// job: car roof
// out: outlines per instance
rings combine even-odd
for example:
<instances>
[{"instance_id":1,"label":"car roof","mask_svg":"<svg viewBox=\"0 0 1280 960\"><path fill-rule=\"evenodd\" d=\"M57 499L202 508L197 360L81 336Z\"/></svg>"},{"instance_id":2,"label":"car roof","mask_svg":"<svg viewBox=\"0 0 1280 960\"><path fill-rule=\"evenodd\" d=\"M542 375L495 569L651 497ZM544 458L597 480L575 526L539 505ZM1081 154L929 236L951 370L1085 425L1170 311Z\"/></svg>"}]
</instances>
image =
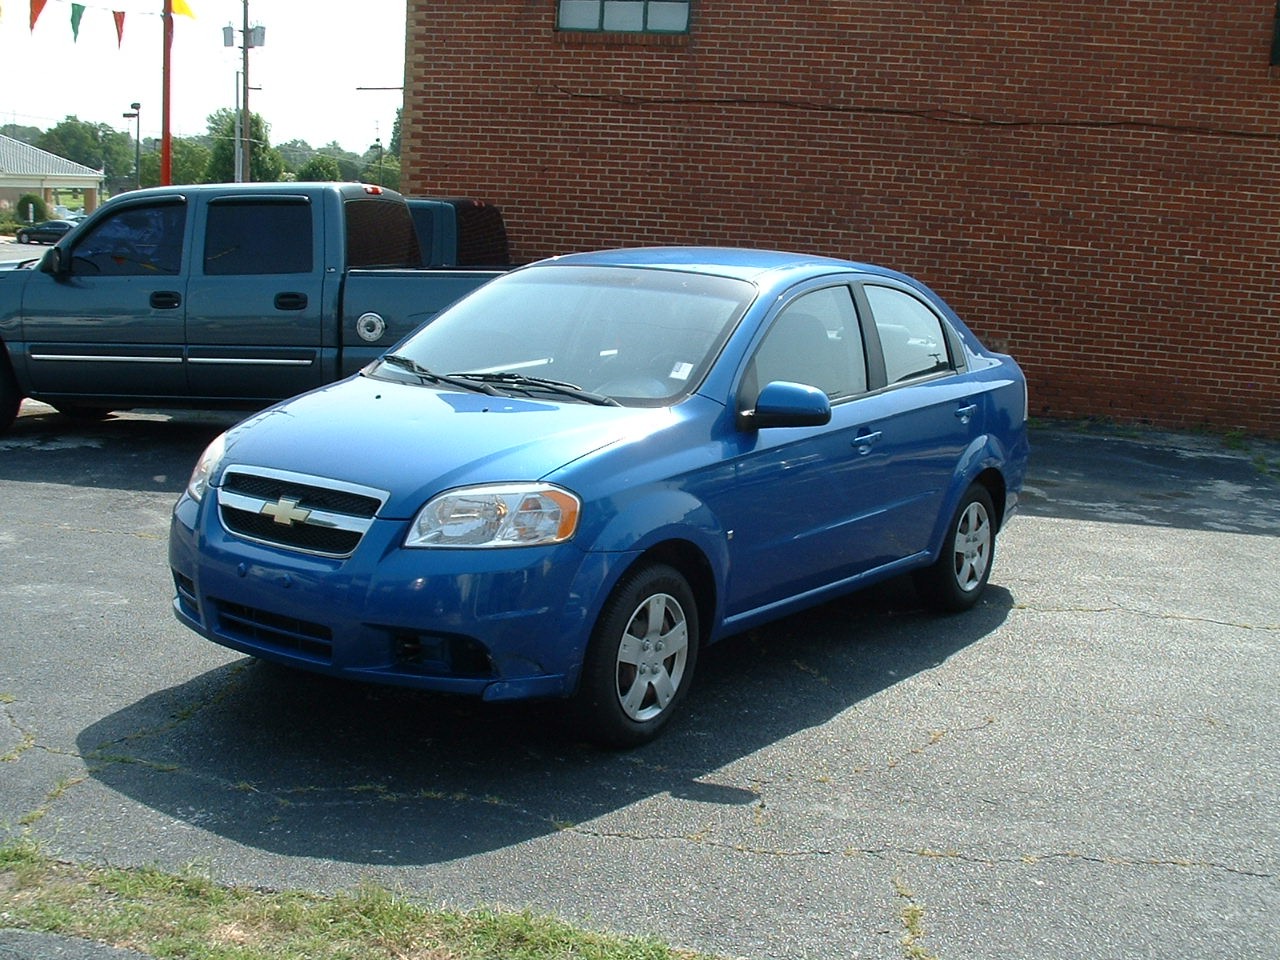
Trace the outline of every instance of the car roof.
<instances>
[{"instance_id":1,"label":"car roof","mask_svg":"<svg viewBox=\"0 0 1280 960\"><path fill-rule=\"evenodd\" d=\"M792 281L810 276L820 276L839 271L872 274L885 277L902 278L900 274L875 265L804 253L765 249L706 246L662 246L622 248L564 255L539 261L540 265L611 266L686 271L735 278L762 285L785 276Z\"/></svg>"}]
</instances>

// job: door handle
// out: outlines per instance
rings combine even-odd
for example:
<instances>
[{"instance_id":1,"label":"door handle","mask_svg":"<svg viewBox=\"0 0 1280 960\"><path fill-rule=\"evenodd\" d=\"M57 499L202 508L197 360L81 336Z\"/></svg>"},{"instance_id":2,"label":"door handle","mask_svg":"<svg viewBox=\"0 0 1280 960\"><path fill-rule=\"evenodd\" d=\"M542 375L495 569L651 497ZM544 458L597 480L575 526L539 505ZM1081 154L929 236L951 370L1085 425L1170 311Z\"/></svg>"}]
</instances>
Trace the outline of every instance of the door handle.
<instances>
[{"instance_id":1,"label":"door handle","mask_svg":"<svg viewBox=\"0 0 1280 960\"><path fill-rule=\"evenodd\" d=\"M306 293L292 292L283 292L277 294L274 299L274 305L277 310L296 311L305 309L308 303L308 299Z\"/></svg>"},{"instance_id":2,"label":"door handle","mask_svg":"<svg viewBox=\"0 0 1280 960\"><path fill-rule=\"evenodd\" d=\"M852 445L856 448L859 455L865 456L871 452L872 446L882 438L882 431L862 433L855 438Z\"/></svg>"},{"instance_id":3,"label":"door handle","mask_svg":"<svg viewBox=\"0 0 1280 960\"><path fill-rule=\"evenodd\" d=\"M962 423L967 424L978 409L976 404L969 404L956 408L955 415Z\"/></svg>"},{"instance_id":4,"label":"door handle","mask_svg":"<svg viewBox=\"0 0 1280 960\"><path fill-rule=\"evenodd\" d=\"M149 302L151 307L155 309L175 309L180 307L182 298L178 292L172 291L155 291L150 294Z\"/></svg>"}]
</instances>

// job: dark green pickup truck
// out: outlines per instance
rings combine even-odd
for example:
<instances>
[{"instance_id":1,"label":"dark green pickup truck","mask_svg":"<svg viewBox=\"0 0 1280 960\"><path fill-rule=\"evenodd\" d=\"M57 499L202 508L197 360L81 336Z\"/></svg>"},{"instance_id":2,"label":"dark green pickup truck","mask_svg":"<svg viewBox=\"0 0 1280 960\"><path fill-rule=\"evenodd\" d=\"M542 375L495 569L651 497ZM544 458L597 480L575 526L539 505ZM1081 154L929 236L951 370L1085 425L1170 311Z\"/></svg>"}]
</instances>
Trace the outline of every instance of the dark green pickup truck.
<instances>
[{"instance_id":1,"label":"dark green pickup truck","mask_svg":"<svg viewBox=\"0 0 1280 960\"><path fill-rule=\"evenodd\" d=\"M450 303L506 269L506 236L498 209L471 201L406 198L382 188L359 184L284 183L177 186L134 191L112 199L38 259L0 271L0 432L11 426L23 397L43 401L69 414L91 415L135 407L261 406L354 373Z\"/></svg>"}]
</instances>

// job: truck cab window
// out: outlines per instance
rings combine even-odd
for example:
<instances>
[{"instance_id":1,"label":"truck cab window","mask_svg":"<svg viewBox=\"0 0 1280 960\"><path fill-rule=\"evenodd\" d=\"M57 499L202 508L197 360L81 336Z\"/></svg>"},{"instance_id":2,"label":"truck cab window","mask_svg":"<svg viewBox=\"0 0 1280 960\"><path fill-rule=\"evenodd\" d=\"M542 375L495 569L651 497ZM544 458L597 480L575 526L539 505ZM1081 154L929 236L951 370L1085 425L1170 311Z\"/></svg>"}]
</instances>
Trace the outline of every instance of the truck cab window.
<instances>
[{"instance_id":1,"label":"truck cab window","mask_svg":"<svg viewBox=\"0 0 1280 960\"><path fill-rule=\"evenodd\" d=\"M179 273L181 267L186 217L186 204L170 202L153 206L133 206L122 209L98 223L77 241L72 252L74 271L83 275L132 276L173 275Z\"/></svg>"},{"instance_id":2,"label":"truck cab window","mask_svg":"<svg viewBox=\"0 0 1280 960\"><path fill-rule=\"evenodd\" d=\"M421 266L422 262L418 238L412 218L404 204L371 198L347 200L344 205L347 227L347 262L351 268L396 267L411 268Z\"/></svg>"},{"instance_id":3,"label":"truck cab window","mask_svg":"<svg viewBox=\"0 0 1280 960\"><path fill-rule=\"evenodd\" d=\"M205 236L204 275L253 275L310 273L313 268L313 231L311 207L304 199L296 202L253 203L249 202L211 203L208 208Z\"/></svg>"}]
</instances>

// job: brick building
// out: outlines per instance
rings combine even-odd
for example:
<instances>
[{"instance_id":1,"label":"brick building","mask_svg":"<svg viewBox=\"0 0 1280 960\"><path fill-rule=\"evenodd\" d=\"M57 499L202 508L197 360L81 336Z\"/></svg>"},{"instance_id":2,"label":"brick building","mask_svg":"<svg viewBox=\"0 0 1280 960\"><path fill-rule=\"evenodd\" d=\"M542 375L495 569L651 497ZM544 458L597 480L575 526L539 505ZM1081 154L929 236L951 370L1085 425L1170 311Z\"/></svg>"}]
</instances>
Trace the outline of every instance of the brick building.
<instances>
[{"instance_id":1,"label":"brick building","mask_svg":"<svg viewBox=\"0 0 1280 960\"><path fill-rule=\"evenodd\" d=\"M1271 67L1276 0L838 0L777 3L754 0L409 0L403 147L405 192L474 195L503 205L518 258L606 246L685 242L786 247L877 262L917 275L943 294L989 343L1017 355L1032 382L1033 416L1110 418L1184 428L1202 425L1280 437L1280 308L1275 277L1280 252L1280 68Z\"/></svg>"}]
</instances>

